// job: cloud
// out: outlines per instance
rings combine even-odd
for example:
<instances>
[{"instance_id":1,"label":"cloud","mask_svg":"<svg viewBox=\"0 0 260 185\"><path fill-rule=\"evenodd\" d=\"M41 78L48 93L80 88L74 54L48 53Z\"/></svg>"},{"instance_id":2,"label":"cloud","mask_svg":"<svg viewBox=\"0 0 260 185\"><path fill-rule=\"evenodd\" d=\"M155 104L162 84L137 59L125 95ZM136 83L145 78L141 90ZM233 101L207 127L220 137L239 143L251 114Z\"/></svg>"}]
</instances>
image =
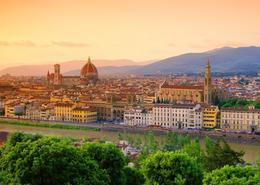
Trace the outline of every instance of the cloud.
<instances>
[{"instance_id":1,"label":"cloud","mask_svg":"<svg viewBox=\"0 0 260 185\"><path fill-rule=\"evenodd\" d=\"M34 47L37 45L33 42L28 40L22 40L20 41L11 42L7 41L0 41L0 46L12 46L27 47Z\"/></svg>"},{"instance_id":2,"label":"cloud","mask_svg":"<svg viewBox=\"0 0 260 185\"><path fill-rule=\"evenodd\" d=\"M35 42L27 40L21 40L19 41L0 41L0 47L33 47L48 47L52 46L67 47L86 47L90 46L90 44L84 43L73 42L65 41L54 41L47 43L38 43L36 44Z\"/></svg>"},{"instance_id":3,"label":"cloud","mask_svg":"<svg viewBox=\"0 0 260 185\"><path fill-rule=\"evenodd\" d=\"M73 42L63 41L52 41L51 43L56 46L67 47L88 47L89 45L90 44L82 43Z\"/></svg>"}]
</instances>

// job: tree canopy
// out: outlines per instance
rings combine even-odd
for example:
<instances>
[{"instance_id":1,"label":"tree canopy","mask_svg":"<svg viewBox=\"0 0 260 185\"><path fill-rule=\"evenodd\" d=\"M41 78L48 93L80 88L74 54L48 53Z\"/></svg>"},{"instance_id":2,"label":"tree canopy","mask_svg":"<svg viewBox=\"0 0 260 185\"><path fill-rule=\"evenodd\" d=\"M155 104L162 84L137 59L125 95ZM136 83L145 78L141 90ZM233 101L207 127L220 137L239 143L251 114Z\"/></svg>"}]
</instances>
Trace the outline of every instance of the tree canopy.
<instances>
[{"instance_id":1,"label":"tree canopy","mask_svg":"<svg viewBox=\"0 0 260 185\"><path fill-rule=\"evenodd\" d=\"M142 173L139 169L132 167L125 167L124 169L125 181L125 185L143 185L145 183L145 179Z\"/></svg>"},{"instance_id":2,"label":"tree canopy","mask_svg":"<svg viewBox=\"0 0 260 185\"><path fill-rule=\"evenodd\" d=\"M200 185L202 182L202 169L196 160L184 153L168 152L163 152L159 151L154 154L148 157L144 162L142 167L144 175L146 179L147 184L152 185L157 185L161 184L166 185Z\"/></svg>"},{"instance_id":3,"label":"tree canopy","mask_svg":"<svg viewBox=\"0 0 260 185\"><path fill-rule=\"evenodd\" d=\"M61 140L57 138L49 137L44 137L34 141L30 140L18 142L12 147L7 148L2 151L0 161L0 168L6 174L8 184L28 184L43 185L50 184L48 185L65 184L92 184L105 185L109 180L109 178L105 171L99 168L98 164L93 160L84 156L79 150L70 143L65 140Z\"/></svg>"},{"instance_id":4,"label":"tree canopy","mask_svg":"<svg viewBox=\"0 0 260 185\"><path fill-rule=\"evenodd\" d=\"M47 184L74 185L82 184L101 185L140 185L144 184L149 185L199 185L203 184L212 185L254 185L260 182L260 170L251 166L244 166L244 161L242 160L243 152L237 152L231 149L225 141L219 140L215 141L208 138L205 139L205 149L202 149L199 140L188 137L170 133L165 138L158 140L150 131L142 138L136 136L130 140L141 152L139 160L135 161L135 167L127 167L128 159L114 144L110 144L97 142L84 142L79 146L75 146L72 139L65 139L54 137L50 137L17 133L11 135L5 145L0 148L0 184L43 185ZM121 134L120 137L124 138L125 136ZM202 174L205 173L204 180Z\"/></svg>"},{"instance_id":5,"label":"tree canopy","mask_svg":"<svg viewBox=\"0 0 260 185\"><path fill-rule=\"evenodd\" d=\"M84 143L81 147L81 149L84 155L90 157L90 159L94 160L98 163L100 168L106 171L110 178L111 182L110 184L116 185L123 184L124 180L124 176L123 169L126 164L127 160L125 156L123 154L116 146L111 144L91 143Z\"/></svg>"},{"instance_id":6,"label":"tree canopy","mask_svg":"<svg viewBox=\"0 0 260 185\"><path fill-rule=\"evenodd\" d=\"M203 183L205 185L255 185L260 184L260 170L255 168L251 166L239 167L241 166L225 166L224 168L218 169L215 170L210 173L207 173L204 178Z\"/></svg>"},{"instance_id":7,"label":"tree canopy","mask_svg":"<svg viewBox=\"0 0 260 185\"><path fill-rule=\"evenodd\" d=\"M239 107L240 108L248 108L248 106L255 106L255 108L260 109L260 101L246 100L234 97L230 98L229 98L222 100L224 101L220 101L218 105L219 105L220 108Z\"/></svg>"},{"instance_id":8,"label":"tree canopy","mask_svg":"<svg viewBox=\"0 0 260 185\"><path fill-rule=\"evenodd\" d=\"M204 160L204 164L205 168L209 171L219 168L220 168L226 165L230 165L243 164L244 162L244 160L242 158L244 154L244 152L243 151L237 152L231 149L230 147L225 140L220 140L214 141L206 137L205 140L205 147L206 145Z\"/></svg>"}]
</instances>

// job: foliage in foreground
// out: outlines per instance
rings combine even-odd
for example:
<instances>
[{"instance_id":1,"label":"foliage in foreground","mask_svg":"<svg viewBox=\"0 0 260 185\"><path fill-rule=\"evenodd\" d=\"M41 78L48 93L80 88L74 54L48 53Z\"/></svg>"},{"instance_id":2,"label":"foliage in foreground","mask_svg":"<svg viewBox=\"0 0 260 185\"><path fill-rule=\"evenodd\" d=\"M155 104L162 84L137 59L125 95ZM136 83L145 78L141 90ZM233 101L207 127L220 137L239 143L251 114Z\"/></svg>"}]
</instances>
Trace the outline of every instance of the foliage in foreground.
<instances>
[{"instance_id":1,"label":"foliage in foreground","mask_svg":"<svg viewBox=\"0 0 260 185\"><path fill-rule=\"evenodd\" d=\"M209 171L223 167L226 165L231 165L242 164L245 162L242 158L244 154L244 152L243 151L237 152L231 149L227 142L225 140L219 141L221 140L213 141L206 137L205 142L206 147L205 151L204 164L205 168Z\"/></svg>"},{"instance_id":2,"label":"foliage in foreground","mask_svg":"<svg viewBox=\"0 0 260 185\"><path fill-rule=\"evenodd\" d=\"M81 146L82 153L87 157L90 157L90 159L97 161L98 164L100 168L105 170L110 177L111 183L107 183L107 184L116 185L124 184L124 176L123 171L122 169L127 165L125 156L123 154L116 146L111 144L91 143L86 143Z\"/></svg>"},{"instance_id":3,"label":"foliage in foreground","mask_svg":"<svg viewBox=\"0 0 260 185\"><path fill-rule=\"evenodd\" d=\"M247 166L243 167L237 166L226 166L222 168L215 170L210 173L207 173L204 178L203 183L205 185L259 185L260 183L260 170L252 167L253 166Z\"/></svg>"},{"instance_id":4,"label":"foliage in foreground","mask_svg":"<svg viewBox=\"0 0 260 185\"><path fill-rule=\"evenodd\" d=\"M63 139L55 137L49 137L37 135L31 135L19 133L14 133L8 140L4 146L0 148L0 184L40 185L50 184L69 185L87 184L96 185L154 185L164 184L165 185L199 185L203 184L216 185L243 185L256 185L259 181L259 169L250 166L242 167L237 166L239 156L235 155L229 147L222 143L214 142L210 140L204 152L200 147L198 140L190 140L183 138L177 138L183 136L170 136L162 142L158 142L152 134L148 134L143 141L136 142L142 151L142 160L138 161L139 165L137 167L128 167L126 158L121 151L112 144L89 142L84 143L80 146L75 146L72 139ZM213 169L218 168L212 171L207 169L206 162ZM226 163L233 166L227 166L220 168ZM166 140L167 147L163 144ZM173 140L177 145L173 146ZM215 160L227 160L221 162ZM203 178L203 173L206 174Z\"/></svg>"},{"instance_id":5,"label":"foliage in foreground","mask_svg":"<svg viewBox=\"0 0 260 185\"><path fill-rule=\"evenodd\" d=\"M143 164L143 171L148 184L151 185L163 184L166 185L198 185L202 184L203 175L201 166L196 162L196 160L190 157L186 153L167 152L163 152L159 151L146 159Z\"/></svg>"},{"instance_id":6,"label":"foliage in foreground","mask_svg":"<svg viewBox=\"0 0 260 185\"><path fill-rule=\"evenodd\" d=\"M145 183L145 179L143 175L140 171L141 170L133 167L125 167L124 169L125 181L125 185L141 185Z\"/></svg>"},{"instance_id":7,"label":"foliage in foreground","mask_svg":"<svg viewBox=\"0 0 260 185\"><path fill-rule=\"evenodd\" d=\"M239 152L232 150L228 144L225 140L217 140L215 141L207 137L205 139L205 149L202 149L201 145L198 139L192 139L188 136L183 136L176 133L170 132L165 136L160 136L160 143L151 132L144 135L144 139L140 141L139 136L131 136L127 134L120 134L120 138L128 140L132 146L137 148L141 150L141 154L135 162L137 166L150 155L158 151L163 151L167 152L168 151L173 152L177 151L186 153L190 156L196 159L199 164L203 167L205 171L210 171L215 169L220 168L226 165L230 165L243 164L244 160L242 159L244 152L239 150Z\"/></svg>"},{"instance_id":8,"label":"foliage in foreground","mask_svg":"<svg viewBox=\"0 0 260 185\"><path fill-rule=\"evenodd\" d=\"M69 183L70 184L92 184L105 185L109 181L109 177L104 170L100 168L96 162L86 157L75 147L65 140L61 140L57 138L47 137L43 137L34 141L30 140L18 142L13 147L5 147L1 153L0 165L1 169L6 176L6 184L30 184L45 185L47 184L52 185Z\"/></svg>"},{"instance_id":9,"label":"foliage in foreground","mask_svg":"<svg viewBox=\"0 0 260 185\"><path fill-rule=\"evenodd\" d=\"M68 139L62 139L54 137L44 137L36 135L30 135L19 133L15 133L10 137L5 145L1 148L0 159L0 181L3 184L33 184L38 185L55 184L72 184L70 185L84 184L99 185L116 184L116 178L112 171L116 172L117 178L121 180L119 184L124 184L124 169L126 160L122 152L113 145L94 143L85 143L80 147L74 146L72 140Z\"/></svg>"}]
</instances>

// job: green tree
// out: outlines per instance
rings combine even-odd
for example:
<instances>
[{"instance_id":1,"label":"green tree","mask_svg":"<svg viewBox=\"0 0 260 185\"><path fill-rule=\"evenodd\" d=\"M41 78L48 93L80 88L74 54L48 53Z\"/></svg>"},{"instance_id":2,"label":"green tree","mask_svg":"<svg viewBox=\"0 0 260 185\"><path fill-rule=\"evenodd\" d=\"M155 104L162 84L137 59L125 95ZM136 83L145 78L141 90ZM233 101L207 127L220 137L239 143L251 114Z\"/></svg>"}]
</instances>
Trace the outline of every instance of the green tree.
<instances>
[{"instance_id":1,"label":"green tree","mask_svg":"<svg viewBox=\"0 0 260 185\"><path fill-rule=\"evenodd\" d=\"M124 138L123 134L121 133L118 134L118 139L121 140L125 139Z\"/></svg>"},{"instance_id":2,"label":"green tree","mask_svg":"<svg viewBox=\"0 0 260 185\"><path fill-rule=\"evenodd\" d=\"M236 107L241 107L248 108L246 107L253 105L251 106L255 106L256 109L260 108L260 101L251 101L238 98L234 97L230 98L228 98L223 100L219 102L218 106L221 108Z\"/></svg>"},{"instance_id":3,"label":"green tree","mask_svg":"<svg viewBox=\"0 0 260 185\"><path fill-rule=\"evenodd\" d=\"M144 139L143 150L148 153L152 153L158 150L159 149L158 142L155 137L153 133L154 132L147 132L146 134L145 132Z\"/></svg>"},{"instance_id":4,"label":"green tree","mask_svg":"<svg viewBox=\"0 0 260 185\"><path fill-rule=\"evenodd\" d=\"M148 185L198 185L202 184L202 169L195 159L191 157L184 153L168 152L163 152L159 151L147 158L143 163L142 169Z\"/></svg>"},{"instance_id":5,"label":"green tree","mask_svg":"<svg viewBox=\"0 0 260 185\"><path fill-rule=\"evenodd\" d=\"M201 148L201 147L200 143L198 139L196 139L185 145L184 146L182 150L181 151L186 153L190 156L196 159L197 159L198 162L203 165L205 157L204 151Z\"/></svg>"},{"instance_id":6,"label":"green tree","mask_svg":"<svg viewBox=\"0 0 260 185\"><path fill-rule=\"evenodd\" d=\"M244 152L243 151L237 152L231 149L227 142L224 140L220 140L214 141L206 137L205 140L206 149L205 150L205 154L204 165L206 169L210 171L215 169L220 168L226 165L235 165L240 163L244 163L244 161L242 158L244 154Z\"/></svg>"},{"instance_id":7,"label":"green tree","mask_svg":"<svg viewBox=\"0 0 260 185\"><path fill-rule=\"evenodd\" d=\"M30 140L31 141L35 141L41 138L42 138L42 136L37 134L36 135L26 134L21 132L17 132L12 134L8 137L8 139L5 145L6 146L11 146L11 147L16 145L16 143L21 142L25 142Z\"/></svg>"},{"instance_id":8,"label":"green tree","mask_svg":"<svg viewBox=\"0 0 260 185\"><path fill-rule=\"evenodd\" d=\"M226 166L220 169L217 169L211 172L206 174L203 180L203 184L206 185L259 185L260 183L260 173L259 169L254 168L251 166L239 167L241 166Z\"/></svg>"},{"instance_id":9,"label":"green tree","mask_svg":"<svg viewBox=\"0 0 260 185\"><path fill-rule=\"evenodd\" d=\"M126 164L127 160L123 153L114 145L110 144L90 143L84 143L81 147L82 152L83 151L84 155L88 156L92 159L98 162L100 168L105 170L108 174L110 178L111 182L110 184L116 185L123 184L125 179L124 180L124 176L123 169Z\"/></svg>"},{"instance_id":10,"label":"green tree","mask_svg":"<svg viewBox=\"0 0 260 185\"><path fill-rule=\"evenodd\" d=\"M258 168L260 168L260 151L258 154L258 157L255 163Z\"/></svg>"},{"instance_id":11,"label":"green tree","mask_svg":"<svg viewBox=\"0 0 260 185\"><path fill-rule=\"evenodd\" d=\"M72 184L86 184L105 185L109 180L109 178L105 171L100 169L97 163L89 158L84 156L79 149L75 147L69 142L56 138L44 137L34 141L29 140L15 143L17 144L12 147L8 147L2 151L0 161L0 167L3 174L6 174L6 180L5 184L24 184L41 185Z\"/></svg>"},{"instance_id":12,"label":"green tree","mask_svg":"<svg viewBox=\"0 0 260 185\"><path fill-rule=\"evenodd\" d=\"M126 179L125 183L126 181L125 185L143 185L145 181L144 177L140 170L136 168L130 167L125 167L124 170L124 174Z\"/></svg>"},{"instance_id":13,"label":"green tree","mask_svg":"<svg viewBox=\"0 0 260 185\"><path fill-rule=\"evenodd\" d=\"M177 135L179 134L172 132L168 132L170 133L167 133L165 141L163 148L164 151L174 151L182 149L184 146L185 145L190 143L191 141L191 139L187 136Z\"/></svg>"},{"instance_id":14,"label":"green tree","mask_svg":"<svg viewBox=\"0 0 260 185\"><path fill-rule=\"evenodd\" d=\"M132 145L132 147L139 149L143 148L142 147L142 140L140 135L135 135L134 138Z\"/></svg>"}]
</instances>

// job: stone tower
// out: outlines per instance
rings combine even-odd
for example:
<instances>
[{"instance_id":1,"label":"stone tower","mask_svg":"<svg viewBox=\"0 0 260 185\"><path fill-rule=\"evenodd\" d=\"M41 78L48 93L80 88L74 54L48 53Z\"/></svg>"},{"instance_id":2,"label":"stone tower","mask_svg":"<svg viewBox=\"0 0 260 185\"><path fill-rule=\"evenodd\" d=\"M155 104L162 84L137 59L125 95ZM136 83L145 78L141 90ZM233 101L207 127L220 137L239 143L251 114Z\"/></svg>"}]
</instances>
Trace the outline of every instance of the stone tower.
<instances>
[{"instance_id":1,"label":"stone tower","mask_svg":"<svg viewBox=\"0 0 260 185\"><path fill-rule=\"evenodd\" d=\"M209 60L208 61L205 68L204 86L204 102L208 104L211 104L212 102L212 88L211 73L211 68Z\"/></svg>"},{"instance_id":2,"label":"stone tower","mask_svg":"<svg viewBox=\"0 0 260 185\"><path fill-rule=\"evenodd\" d=\"M62 82L60 81L62 81L60 71L60 65L59 64L55 64L54 67L54 85L61 85Z\"/></svg>"}]
</instances>

